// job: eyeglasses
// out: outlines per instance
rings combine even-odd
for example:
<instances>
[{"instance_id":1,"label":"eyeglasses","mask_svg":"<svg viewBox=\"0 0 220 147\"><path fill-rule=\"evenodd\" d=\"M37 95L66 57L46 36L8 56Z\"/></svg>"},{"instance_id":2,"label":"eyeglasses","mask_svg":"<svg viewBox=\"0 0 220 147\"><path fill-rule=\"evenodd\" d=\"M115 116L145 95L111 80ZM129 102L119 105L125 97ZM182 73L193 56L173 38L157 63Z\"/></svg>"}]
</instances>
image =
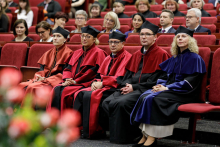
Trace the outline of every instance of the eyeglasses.
<instances>
[{"instance_id":1,"label":"eyeglasses","mask_svg":"<svg viewBox=\"0 0 220 147\"><path fill-rule=\"evenodd\" d=\"M46 32L44 31L40 31L42 32L38 32L38 35L43 34Z\"/></svg>"},{"instance_id":2,"label":"eyeglasses","mask_svg":"<svg viewBox=\"0 0 220 147\"><path fill-rule=\"evenodd\" d=\"M81 39L82 38L90 39L92 37L88 35L80 35Z\"/></svg>"},{"instance_id":3,"label":"eyeglasses","mask_svg":"<svg viewBox=\"0 0 220 147\"><path fill-rule=\"evenodd\" d=\"M109 45L113 45L111 44L117 45L121 42L119 41L108 41Z\"/></svg>"},{"instance_id":4,"label":"eyeglasses","mask_svg":"<svg viewBox=\"0 0 220 147\"><path fill-rule=\"evenodd\" d=\"M107 23L108 20L109 22L113 23L115 22L111 19L105 19Z\"/></svg>"},{"instance_id":5,"label":"eyeglasses","mask_svg":"<svg viewBox=\"0 0 220 147\"><path fill-rule=\"evenodd\" d=\"M137 5L142 6L140 5L144 6L147 4L144 3L140 3Z\"/></svg>"},{"instance_id":6,"label":"eyeglasses","mask_svg":"<svg viewBox=\"0 0 220 147\"><path fill-rule=\"evenodd\" d=\"M86 18L80 17L76 17L77 20L84 20Z\"/></svg>"},{"instance_id":7,"label":"eyeglasses","mask_svg":"<svg viewBox=\"0 0 220 147\"><path fill-rule=\"evenodd\" d=\"M197 17L195 16L185 16L185 19L188 19L186 18L190 19L194 17Z\"/></svg>"},{"instance_id":8,"label":"eyeglasses","mask_svg":"<svg viewBox=\"0 0 220 147\"><path fill-rule=\"evenodd\" d=\"M147 33L145 34L141 33L140 36L141 37L145 37L143 36L148 37L150 37L152 35L156 35L154 34Z\"/></svg>"}]
</instances>

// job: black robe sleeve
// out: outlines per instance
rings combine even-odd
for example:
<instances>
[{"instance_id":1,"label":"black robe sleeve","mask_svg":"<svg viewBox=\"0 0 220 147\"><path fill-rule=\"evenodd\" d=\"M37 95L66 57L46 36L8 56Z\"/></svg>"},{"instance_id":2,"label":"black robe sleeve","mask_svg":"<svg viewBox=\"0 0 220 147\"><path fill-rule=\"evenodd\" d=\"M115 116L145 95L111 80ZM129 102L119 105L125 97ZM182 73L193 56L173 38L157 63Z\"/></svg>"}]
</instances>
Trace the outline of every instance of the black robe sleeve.
<instances>
[{"instance_id":1,"label":"black robe sleeve","mask_svg":"<svg viewBox=\"0 0 220 147\"><path fill-rule=\"evenodd\" d=\"M9 21L6 15L4 14L3 13L0 19L0 32L8 32L8 25Z\"/></svg>"}]
</instances>

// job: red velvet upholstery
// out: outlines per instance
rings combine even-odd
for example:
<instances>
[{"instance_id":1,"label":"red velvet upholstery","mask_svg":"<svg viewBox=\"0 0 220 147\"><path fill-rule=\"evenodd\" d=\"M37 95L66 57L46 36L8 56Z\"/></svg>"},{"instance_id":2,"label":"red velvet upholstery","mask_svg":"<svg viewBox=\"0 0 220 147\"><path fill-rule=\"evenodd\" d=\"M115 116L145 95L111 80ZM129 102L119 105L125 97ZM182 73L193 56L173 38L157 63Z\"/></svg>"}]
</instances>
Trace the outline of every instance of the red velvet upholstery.
<instances>
[{"instance_id":1,"label":"red velvet upholstery","mask_svg":"<svg viewBox=\"0 0 220 147\"><path fill-rule=\"evenodd\" d=\"M215 17L217 14L216 10L205 10L213 17Z\"/></svg>"},{"instance_id":2,"label":"red velvet upholstery","mask_svg":"<svg viewBox=\"0 0 220 147\"><path fill-rule=\"evenodd\" d=\"M16 9L16 7L8 7L8 9L10 9L12 13L14 13Z\"/></svg>"},{"instance_id":3,"label":"red velvet upholstery","mask_svg":"<svg viewBox=\"0 0 220 147\"><path fill-rule=\"evenodd\" d=\"M39 41L40 39L39 35L37 34L28 34L28 37L32 38L34 41Z\"/></svg>"},{"instance_id":4,"label":"red velvet upholstery","mask_svg":"<svg viewBox=\"0 0 220 147\"><path fill-rule=\"evenodd\" d=\"M98 48L102 49L109 55L111 52L109 48L109 45L97 45Z\"/></svg>"},{"instance_id":5,"label":"red velvet upholstery","mask_svg":"<svg viewBox=\"0 0 220 147\"><path fill-rule=\"evenodd\" d=\"M155 13L159 16L162 12L163 11L152 11Z\"/></svg>"},{"instance_id":6,"label":"red velvet upholstery","mask_svg":"<svg viewBox=\"0 0 220 147\"><path fill-rule=\"evenodd\" d=\"M185 25L186 23L186 19L183 17L174 17L173 25L178 24Z\"/></svg>"},{"instance_id":7,"label":"red velvet upholstery","mask_svg":"<svg viewBox=\"0 0 220 147\"><path fill-rule=\"evenodd\" d=\"M139 43L141 46L140 40L140 36L138 35L129 35L127 39L126 38L126 43Z\"/></svg>"},{"instance_id":8,"label":"red velvet upholstery","mask_svg":"<svg viewBox=\"0 0 220 147\"><path fill-rule=\"evenodd\" d=\"M173 39L175 35L160 35L157 39L156 41L157 45L166 45L171 46L171 44L173 41Z\"/></svg>"},{"instance_id":9,"label":"red velvet upholstery","mask_svg":"<svg viewBox=\"0 0 220 147\"><path fill-rule=\"evenodd\" d=\"M87 21L87 25L103 25L103 23L104 19L102 18L98 19L90 19Z\"/></svg>"},{"instance_id":10,"label":"red velvet upholstery","mask_svg":"<svg viewBox=\"0 0 220 147\"><path fill-rule=\"evenodd\" d=\"M19 2L19 0L14 0L12 1L18 4Z\"/></svg>"},{"instance_id":11,"label":"red velvet upholstery","mask_svg":"<svg viewBox=\"0 0 220 147\"><path fill-rule=\"evenodd\" d=\"M162 0L156 0L157 3L160 4L164 1Z\"/></svg>"},{"instance_id":12,"label":"red velvet upholstery","mask_svg":"<svg viewBox=\"0 0 220 147\"><path fill-rule=\"evenodd\" d=\"M216 25L212 24L204 24L200 25L202 26L209 29L211 32L212 33L216 33Z\"/></svg>"},{"instance_id":13,"label":"red velvet upholstery","mask_svg":"<svg viewBox=\"0 0 220 147\"><path fill-rule=\"evenodd\" d=\"M165 50L166 50L169 55L172 56L171 53L171 47L160 47Z\"/></svg>"},{"instance_id":14,"label":"red velvet upholstery","mask_svg":"<svg viewBox=\"0 0 220 147\"><path fill-rule=\"evenodd\" d=\"M106 10L105 12L101 12L101 17L104 18L104 17L108 12Z\"/></svg>"},{"instance_id":15,"label":"red velvet upholstery","mask_svg":"<svg viewBox=\"0 0 220 147\"><path fill-rule=\"evenodd\" d=\"M132 54L136 52L137 51L143 47L141 46L124 46L125 50Z\"/></svg>"},{"instance_id":16,"label":"red velvet upholstery","mask_svg":"<svg viewBox=\"0 0 220 147\"><path fill-rule=\"evenodd\" d=\"M124 33L130 30L130 29L129 25L121 25L119 30L123 33Z\"/></svg>"},{"instance_id":17,"label":"red velvet upholstery","mask_svg":"<svg viewBox=\"0 0 220 147\"><path fill-rule=\"evenodd\" d=\"M130 17L134 14L138 12L136 11L127 11L123 13L127 15Z\"/></svg>"},{"instance_id":18,"label":"red velvet upholstery","mask_svg":"<svg viewBox=\"0 0 220 147\"><path fill-rule=\"evenodd\" d=\"M65 26L64 28L69 31L71 32L72 31L76 29L76 27L74 26Z\"/></svg>"},{"instance_id":19,"label":"red velvet upholstery","mask_svg":"<svg viewBox=\"0 0 220 147\"><path fill-rule=\"evenodd\" d=\"M0 34L0 41L11 41L15 38L13 34Z\"/></svg>"},{"instance_id":20,"label":"red velvet upholstery","mask_svg":"<svg viewBox=\"0 0 220 147\"><path fill-rule=\"evenodd\" d=\"M28 28L29 33L36 33L35 28L36 30L36 26L30 26L32 27Z\"/></svg>"},{"instance_id":21,"label":"red velvet upholstery","mask_svg":"<svg viewBox=\"0 0 220 147\"><path fill-rule=\"evenodd\" d=\"M12 18L13 18L12 14L8 13L7 14L8 18L9 16L9 21L8 32L10 32L12 23Z\"/></svg>"},{"instance_id":22,"label":"red velvet upholstery","mask_svg":"<svg viewBox=\"0 0 220 147\"><path fill-rule=\"evenodd\" d=\"M30 5L31 7L35 7L39 4L45 0L29 0Z\"/></svg>"},{"instance_id":23,"label":"red velvet upholstery","mask_svg":"<svg viewBox=\"0 0 220 147\"><path fill-rule=\"evenodd\" d=\"M102 25L93 25L91 26L100 31L104 30L101 28L103 28Z\"/></svg>"},{"instance_id":24,"label":"red velvet upholstery","mask_svg":"<svg viewBox=\"0 0 220 147\"><path fill-rule=\"evenodd\" d=\"M134 6L136 5L125 5L125 9L124 12L129 11L137 11L136 7Z\"/></svg>"},{"instance_id":25,"label":"red velvet upholstery","mask_svg":"<svg viewBox=\"0 0 220 147\"><path fill-rule=\"evenodd\" d=\"M197 41L197 44L200 45L204 46L205 45L215 45L216 41L216 36L214 35L194 35L194 37Z\"/></svg>"},{"instance_id":26,"label":"red velvet upholstery","mask_svg":"<svg viewBox=\"0 0 220 147\"><path fill-rule=\"evenodd\" d=\"M132 26L131 22L132 24L132 19L130 18L119 18L120 24L121 25L129 25L131 27Z\"/></svg>"},{"instance_id":27,"label":"red velvet upholstery","mask_svg":"<svg viewBox=\"0 0 220 147\"><path fill-rule=\"evenodd\" d=\"M77 43L75 42L81 43L81 39L79 34L76 34L71 37L69 42L72 42Z\"/></svg>"},{"instance_id":28,"label":"red velvet upholstery","mask_svg":"<svg viewBox=\"0 0 220 147\"><path fill-rule=\"evenodd\" d=\"M163 7L164 9L163 5L151 5L150 7L150 11L162 11Z\"/></svg>"},{"instance_id":29,"label":"red velvet upholstery","mask_svg":"<svg viewBox=\"0 0 220 147\"><path fill-rule=\"evenodd\" d=\"M187 9L187 4L179 4L179 9L177 10L182 11L186 11Z\"/></svg>"},{"instance_id":30,"label":"red velvet upholstery","mask_svg":"<svg viewBox=\"0 0 220 147\"><path fill-rule=\"evenodd\" d=\"M60 5L63 12L65 12L65 8L66 2L65 0L54 0L58 2L59 2ZM85 1L85 3L86 3L86 2Z\"/></svg>"},{"instance_id":31,"label":"red velvet upholstery","mask_svg":"<svg viewBox=\"0 0 220 147\"><path fill-rule=\"evenodd\" d=\"M206 113L211 111L220 110L220 106L215 106L210 104L202 103L203 104L199 103L192 103L190 104L186 104L179 106L178 110L180 111L187 112L195 113L199 114Z\"/></svg>"},{"instance_id":32,"label":"red velvet upholstery","mask_svg":"<svg viewBox=\"0 0 220 147\"><path fill-rule=\"evenodd\" d=\"M172 25L172 26L176 31L180 25ZM181 26L186 27L185 25L181 25Z\"/></svg>"},{"instance_id":33,"label":"red velvet upholstery","mask_svg":"<svg viewBox=\"0 0 220 147\"><path fill-rule=\"evenodd\" d=\"M206 3L205 5L204 3L203 9L206 10L214 10L214 7L212 3Z\"/></svg>"},{"instance_id":34,"label":"red velvet upholstery","mask_svg":"<svg viewBox=\"0 0 220 147\"><path fill-rule=\"evenodd\" d=\"M36 25L38 21L38 7L31 7L31 11L32 10L34 15L32 25Z\"/></svg>"},{"instance_id":35,"label":"red velvet upholstery","mask_svg":"<svg viewBox=\"0 0 220 147\"><path fill-rule=\"evenodd\" d=\"M201 17L201 24L205 23L208 24L212 24L217 23L217 18L215 17Z\"/></svg>"},{"instance_id":36,"label":"red velvet upholstery","mask_svg":"<svg viewBox=\"0 0 220 147\"><path fill-rule=\"evenodd\" d=\"M1 65L13 65L17 67L17 68L21 68L20 67L25 65L26 56L27 52L27 44L25 43L8 43L4 45L1 51Z\"/></svg>"},{"instance_id":37,"label":"red velvet upholstery","mask_svg":"<svg viewBox=\"0 0 220 147\"><path fill-rule=\"evenodd\" d=\"M147 18L145 19L152 23L156 25L160 24L160 18Z\"/></svg>"},{"instance_id":38,"label":"red velvet upholstery","mask_svg":"<svg viewBox=\"0 0 220 147\"><path fill-rule=\"evenodd\" d=\"M108 43L109 39L109 35L108 34L105 34L101 35L98 39L100 43Z\"/></svg>"},{"instance_id":39,"label":"red velvet upholstery","mask_svg":"<svg viewBox=\"0 0 220 147\"><path fill-rule=\"evenodd\" d=\"M77 45L67 44L67 48L68 47L73 51L75 51L82 48L82 45Z\"/></svg>"},{"instance_id":40,"label":"red velvet upholstery","mask_svg":"<svg viewBox=\"0 0 220 147\"><path fill-rule=\"evenodd\" d=\"M75 23L75 19L69 19L69 21L65 24L68 25L77 25Z\"/></svg>"},{"instance_id":41,"label":"red velvet upholstery","mask_svg":"<svg viewBox=\"0 0 220 147\"><path fill-rule=\"evenodd\" d=\"M36 44L32 45L29 51L28 57L27 66L35 67L39 67L41 66L37 63L38 61L44 53L54 47L54 45L52 44Z\"/></svg>"}]
</instances>

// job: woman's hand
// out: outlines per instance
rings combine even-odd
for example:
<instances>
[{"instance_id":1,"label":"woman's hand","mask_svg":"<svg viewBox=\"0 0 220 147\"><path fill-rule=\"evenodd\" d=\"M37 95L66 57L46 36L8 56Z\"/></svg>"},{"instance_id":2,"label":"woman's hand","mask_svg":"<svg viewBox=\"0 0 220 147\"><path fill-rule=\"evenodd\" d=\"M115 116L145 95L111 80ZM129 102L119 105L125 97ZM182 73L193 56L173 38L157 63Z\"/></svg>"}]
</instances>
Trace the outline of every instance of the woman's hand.
<instances>
[{"instance_id":1,"label":"woman's hand","mask_svg":"<svg viewBox=\"0 0 220 147\"><path fill-rule=\"evenodd\" d=\"M157 85L152 87L153 88L152 91L155 92L164 91L168 89L164 86L160 84Z\"/></svg>"}]
</instances>

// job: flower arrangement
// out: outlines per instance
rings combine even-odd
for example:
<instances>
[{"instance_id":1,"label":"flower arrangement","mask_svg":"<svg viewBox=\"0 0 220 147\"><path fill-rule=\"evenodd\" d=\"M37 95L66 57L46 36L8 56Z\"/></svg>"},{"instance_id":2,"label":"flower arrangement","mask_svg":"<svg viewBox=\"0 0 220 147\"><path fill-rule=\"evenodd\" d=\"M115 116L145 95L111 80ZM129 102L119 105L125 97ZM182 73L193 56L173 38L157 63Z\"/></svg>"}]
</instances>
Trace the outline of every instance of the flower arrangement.
<instances>
[{"instance_id":1,"label":"flower arrangement","mask_svg":"<svg viewBox=\"0 0 220 147\"><path fill-rule=\"evenodd\" d=\"M80 114L76 111L70 109L65 110L61 117L59 110L53 108L49 111L45 112L44 110L48 101L50 97L51 91L51 87L45 87L40 88L35 91L34 95L24 94L24 90L18 86L22 78L22 74L18 70L10 68L6 68L0 71L0 147L64 147L69 146L71 142L77 140L80 135L80 132L78 128L81 119ZM36 111L34 109L35 106L40 109Z\"/></svg>"}]
</instances>

